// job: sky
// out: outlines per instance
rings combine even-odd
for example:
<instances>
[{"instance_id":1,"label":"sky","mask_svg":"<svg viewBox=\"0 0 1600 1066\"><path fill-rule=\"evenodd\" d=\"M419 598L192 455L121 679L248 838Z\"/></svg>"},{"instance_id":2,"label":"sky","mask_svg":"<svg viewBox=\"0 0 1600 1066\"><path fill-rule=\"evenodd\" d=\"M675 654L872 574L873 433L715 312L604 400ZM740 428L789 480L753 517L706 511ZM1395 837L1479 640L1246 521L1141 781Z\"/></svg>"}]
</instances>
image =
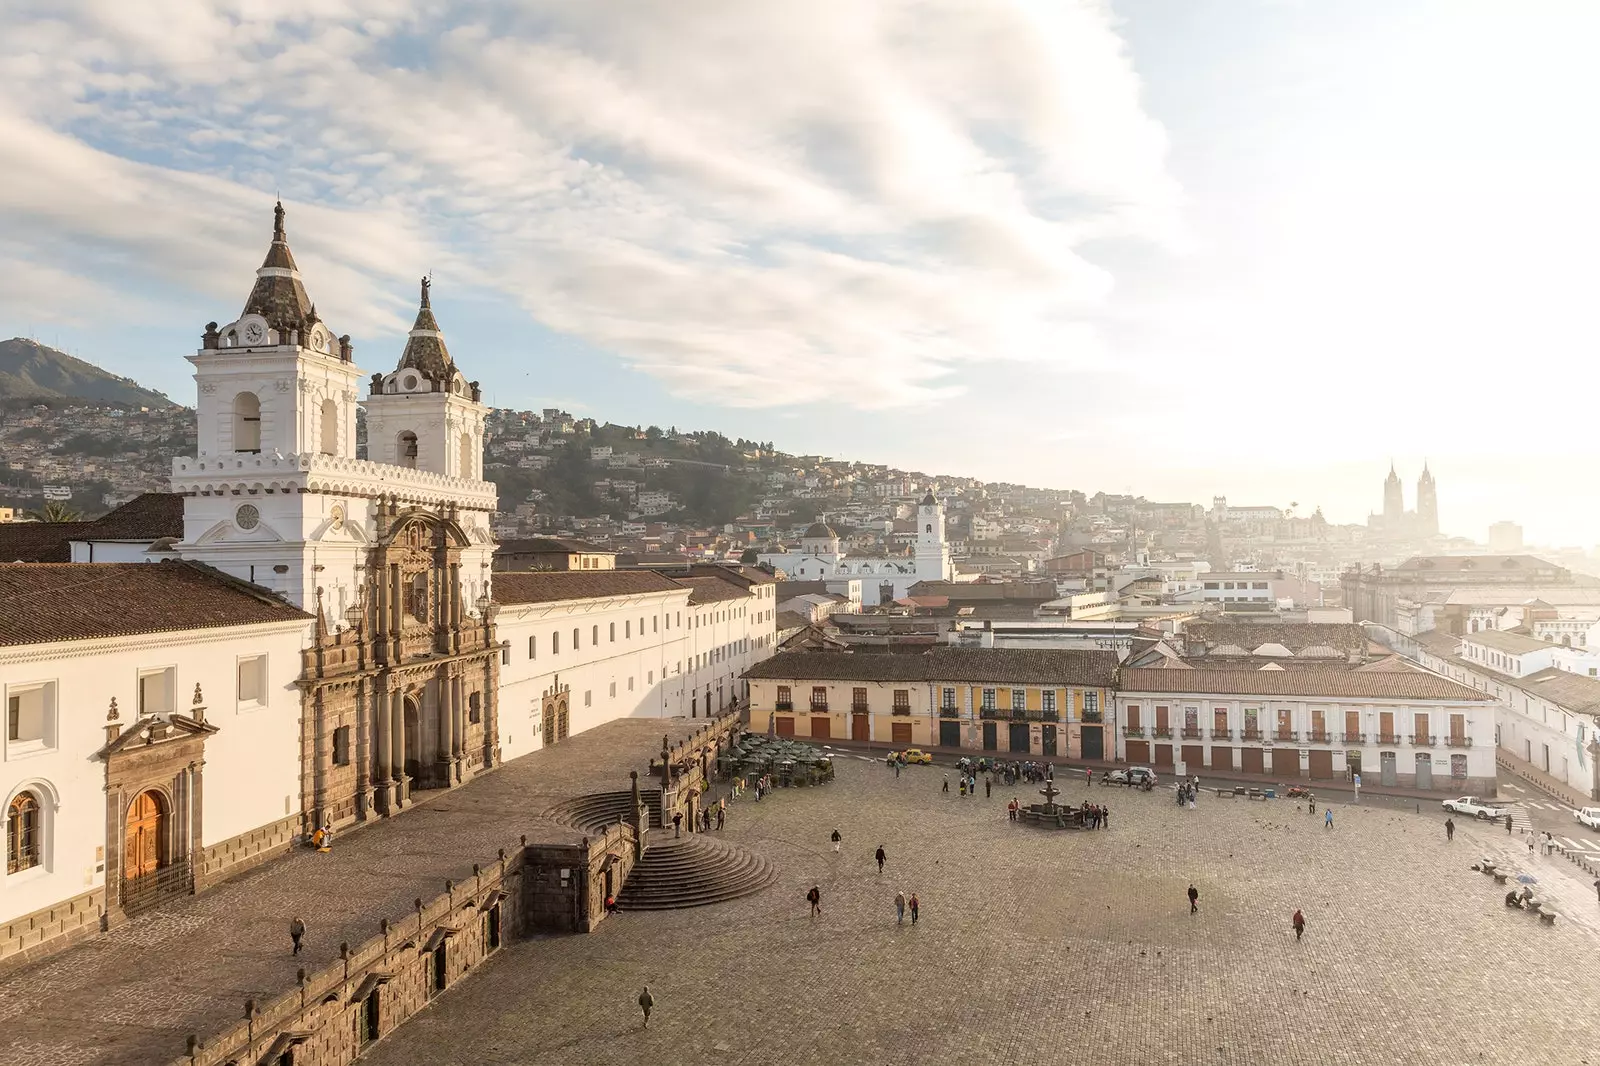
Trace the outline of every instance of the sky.
<instances>
[{"instance_id":1,"label":"sky","mask_svg":"<svg viewBox=\"0 0 1600 1066\"><path fill-rule=\"evenodd\" d=\"M496 406L565 409L614 422L713 429L783 447L952 475L1179 500L1318 508L1333 521L1364 521L1395 461L1410 503L1424 460L1437 477L1444 530L1483 539L1490 521L1518 519L1536 544L1600 543L1600 499L1584 485L1600 371L1596 300L1600 238L1600 4L1582 0L812 0L806 3L392 0L8 0L0 56L0 335L30 335L192 404L188 363L205 323L236 318L266 247L277 195L309 294L369 374L397 362L423 273L455 360Z\"/></svg>"}]
</instances>

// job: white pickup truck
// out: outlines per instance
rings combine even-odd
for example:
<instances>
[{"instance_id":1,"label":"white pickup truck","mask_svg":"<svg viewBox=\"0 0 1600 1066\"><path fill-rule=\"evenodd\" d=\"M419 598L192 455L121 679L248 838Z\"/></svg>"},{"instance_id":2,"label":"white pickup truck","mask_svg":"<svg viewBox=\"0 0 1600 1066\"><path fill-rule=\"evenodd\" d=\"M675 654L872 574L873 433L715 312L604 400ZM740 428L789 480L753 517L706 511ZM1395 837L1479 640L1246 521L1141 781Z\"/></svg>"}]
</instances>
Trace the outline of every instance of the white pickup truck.
<instances>
[{"instance_id":1,"label":"white pickup truck","mask_svg":"<svg viewBox=\"0 0 1600 1066\"><path fill-rule=\"evenodd\" d=\"M1485 820L1502 818L1507 813L1505 809L1490 802L1473 796L1466 796L1443 801L1442 805L1445 810Z\"/></svg>"}]
</instances>

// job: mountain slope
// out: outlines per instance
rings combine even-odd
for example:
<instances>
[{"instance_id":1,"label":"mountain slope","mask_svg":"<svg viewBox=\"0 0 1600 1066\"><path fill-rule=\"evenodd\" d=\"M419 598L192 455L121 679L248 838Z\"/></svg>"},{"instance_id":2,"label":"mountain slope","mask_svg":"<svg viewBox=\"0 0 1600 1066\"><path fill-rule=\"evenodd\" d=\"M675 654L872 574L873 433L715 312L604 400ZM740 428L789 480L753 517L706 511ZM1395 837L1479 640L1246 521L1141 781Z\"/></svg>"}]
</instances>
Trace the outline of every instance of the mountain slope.
<instances>
[{"instance_id":1,"label":"mountain slope","mask_svg":"<svg viewBox=\"0 0 1600 1066\"><path fill-rule=\"evenodd\" d=\"M22 337L0 342L0 399L78 399L138 407L164 408L174 406L173 402L163 395L141 387L130 379L115 376L91 364L60 351Z\"/></svg>"}]
</instances>

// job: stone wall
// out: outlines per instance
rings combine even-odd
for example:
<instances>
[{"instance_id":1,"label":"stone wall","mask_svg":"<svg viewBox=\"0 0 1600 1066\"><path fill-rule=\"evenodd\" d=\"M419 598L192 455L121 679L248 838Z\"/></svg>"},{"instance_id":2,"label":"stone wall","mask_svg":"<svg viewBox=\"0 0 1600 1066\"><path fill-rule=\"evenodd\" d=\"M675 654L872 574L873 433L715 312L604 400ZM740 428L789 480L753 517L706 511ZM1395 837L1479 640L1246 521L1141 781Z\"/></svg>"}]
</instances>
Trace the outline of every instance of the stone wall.
<instances>
[{"instance_id":1,"label":"stone wall","mask_svg":"<svg viewBox=\"0 0 1600 1066\"><path fill-rule=\"evenodd\" d=\"M293 814L230 839L201 849L199 865L194 874L194 891L199 892L225 879L242 873L270 859L287 854L295 845L300 829L301 815Z\"/></svg>"},{"instance_id":2,"label":"stone wall","mask_svg":"<svg viewBox=\"0 0 1600 1066\"><path fill-rule=\"evenodd\" d=\"M241 1002L241 1021L228 1031L203 1039L191 1035L189 1053L171 1062L170 1066L231 1066L279 1061L289 1051L296 1066L344 1066L354 1061L374 1040L386 1037L437 996L474 971L510 939L523 933L525 878L522 855L501 853L497 860L475 867L473 876L458 883L445 882L444 890L430 900L417 899L413 915L380 922L377 935L361 945L341 945L341 960L319 971L300 971L297 989L271 1000Z\"/></svg>"},{"instance_id":3,"label":"stone wall","mask_svg":"<svg viewBox=\"0 0 1600 1066\"><path fill-rule=\"evenodd\" d=\"M570 845L537 845L524 847L525 883L523 899L524 927L534 932L590 932L606 915L604 903L607 892L619 895L639 853L634 826L620 824L606 827L603 832L585 837L581 843Z\"/></svg>"},{"instance_id":4,"label":"stone wall","mask_svg":"<svg viewBox=\"0 0 1600 1066\"><path fill-rule=\"evenodd\" d=\"M699 803L715 776L717 759L744 728L739 712L730 712L713 721L679 744L666 749L666 761L673 769L671 787L663 789L662 804L662 826L671 828L674 813L682 812L686 830L695 831L695 816L699 809ZM659 757L650 764L650 773L659 780L663 766Z\"/></svg>"},{"instance_id":5,"label":"stone wall","mask_svg":"<svg viewBox=\"0 0 1600 1066\"><path fill-rule=\"evenodd\" d=\"M0 926L0 972L35 961L99 932L104 912L104 888L98 888L12 920Z\"/></svg>"}]
</instances>

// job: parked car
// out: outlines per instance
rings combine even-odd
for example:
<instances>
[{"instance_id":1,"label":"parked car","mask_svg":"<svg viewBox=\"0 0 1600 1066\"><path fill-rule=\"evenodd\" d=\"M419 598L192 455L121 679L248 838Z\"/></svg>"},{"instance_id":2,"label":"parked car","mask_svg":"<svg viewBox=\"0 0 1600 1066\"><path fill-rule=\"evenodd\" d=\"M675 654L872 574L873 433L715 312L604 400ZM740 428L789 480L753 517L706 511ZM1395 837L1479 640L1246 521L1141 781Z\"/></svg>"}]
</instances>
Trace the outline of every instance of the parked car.
<instances>
[{"instance_id":1,"label":"parked car","mask_svg":"<svg viewBox=\"0 0 1600 1066\"><path fill-rule=\"evenodd\" d=\"M931 765L933 761L932 755L919 749L913 748L902 751L890 751L886 756L886 762L892 762L902 756L907 764L926 764Z\"/></svg>"},{"instance_id":2,"label":"parked car","mask_svg":"<svg viewBox=\"0 0 1600 1066\"><path fill-rule=\"evenodd\" d=\"M1443 808L1447 811L1471 816L1482 820L1497 819L1505 816L1507 812L1505 808L1474 796L1465 796L1458 798L1442 801Z\"/></svg>"},{"instance_id":3,"label":"parked car","mask_svg":"<svg viewBox=\"0 0 1600 1066\"><path fill-rule=\"evenodd\" d=\"M1133 767L1115 769L1102 776L1101 780L1102 784L1143 785L1147 783L1153 786L1157 780L1156 772L1147 767L1137 766Z\"/></svg>"},{"instance_id":4,"label":"parked car","mask_svg":"<svg viewBox=\"0 0 1600 1066\"><path fill-rule=\"evenodd\" d=\"M1590 829L1600 830L1600 807L1585 807L1575 811L1575 819L1581 824Z\"/></svg>"}]
</instances>

